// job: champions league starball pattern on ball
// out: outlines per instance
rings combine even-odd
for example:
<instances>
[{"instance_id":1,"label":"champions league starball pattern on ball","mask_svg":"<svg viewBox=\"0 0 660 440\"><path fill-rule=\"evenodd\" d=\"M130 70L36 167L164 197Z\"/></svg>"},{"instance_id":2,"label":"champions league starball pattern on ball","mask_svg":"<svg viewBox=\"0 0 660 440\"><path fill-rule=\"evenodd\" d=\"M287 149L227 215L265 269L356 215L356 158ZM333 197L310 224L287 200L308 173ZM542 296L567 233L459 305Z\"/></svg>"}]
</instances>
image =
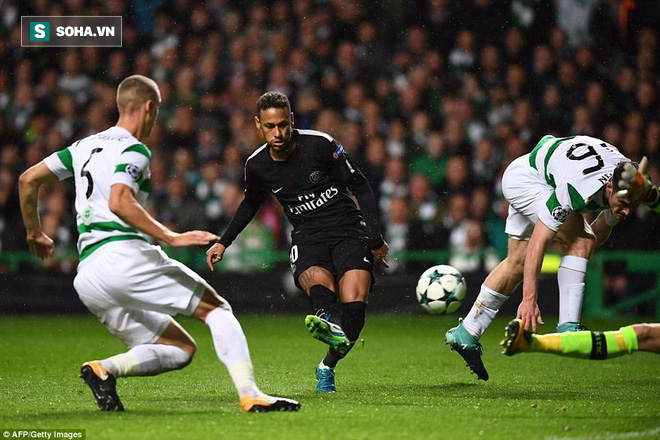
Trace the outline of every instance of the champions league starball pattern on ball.
<instances>
[{"instance_id":1,"label":"champions league starball pattern on ball","mask_svg":"<svg viewBox=\"0 0 660 440\"><path fill-rule=\"evenodd\" d=\"M436 265L426 270L419 278L416 288L416 294L419 304L430 313L435 314L446 314L455 312L458 309L466 294L466 283L462 274L454 267L447 265Z\"/></svg>"}]
</instances>

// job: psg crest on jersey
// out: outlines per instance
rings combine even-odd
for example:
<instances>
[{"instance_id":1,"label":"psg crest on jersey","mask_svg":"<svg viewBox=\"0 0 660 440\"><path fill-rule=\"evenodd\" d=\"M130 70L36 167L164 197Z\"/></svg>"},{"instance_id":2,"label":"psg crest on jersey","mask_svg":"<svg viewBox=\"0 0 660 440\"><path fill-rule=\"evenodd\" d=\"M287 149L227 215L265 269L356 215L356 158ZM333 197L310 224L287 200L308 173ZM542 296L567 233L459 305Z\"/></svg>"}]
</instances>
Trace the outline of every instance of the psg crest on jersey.
<instances>
[{"instance_id":1,"label":"psg crest on jersey","mask_svg":"<svg viewBox=\"0 0 660 440\"><path fill-rule=\"evenodd\" d=\"M313 171L309 176L309 182L312 183L318 183L325 179L325 174L321 171Z\"/></svg>"}]
</instances>

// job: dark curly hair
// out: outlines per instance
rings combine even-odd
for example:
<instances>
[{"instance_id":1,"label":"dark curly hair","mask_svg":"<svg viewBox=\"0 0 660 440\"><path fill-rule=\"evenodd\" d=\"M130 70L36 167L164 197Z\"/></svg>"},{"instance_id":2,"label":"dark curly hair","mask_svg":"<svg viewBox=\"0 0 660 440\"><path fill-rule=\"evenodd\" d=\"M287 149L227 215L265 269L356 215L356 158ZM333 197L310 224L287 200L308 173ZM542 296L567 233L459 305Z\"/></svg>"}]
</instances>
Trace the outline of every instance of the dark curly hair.
<instances>
[{"instance_id":1,"label":"dark curly hair","mask_svg":"<svg viewBox=\"0 0 660 440\"><path fill-rule=\"evenodd\" d=\"M261 111L271 108L286 108L287 114L291 114L291 106L289 100L285 94L279 92L271 91L272 92L267 92L260 96L257 102L257 115L259 115Z\"/></svg>"}]
</instances>

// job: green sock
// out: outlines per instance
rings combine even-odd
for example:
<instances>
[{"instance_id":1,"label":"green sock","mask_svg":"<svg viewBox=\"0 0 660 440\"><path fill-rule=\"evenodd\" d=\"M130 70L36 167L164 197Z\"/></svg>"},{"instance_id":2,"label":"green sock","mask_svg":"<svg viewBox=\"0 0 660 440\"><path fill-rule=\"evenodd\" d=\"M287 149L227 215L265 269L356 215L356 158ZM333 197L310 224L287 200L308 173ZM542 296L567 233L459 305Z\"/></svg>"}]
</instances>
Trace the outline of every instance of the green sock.
<instances>
[{"instance_id":1,"label":"green sock","mask_svg":"<svg viewBox=\"0 0 660 440\"><path fill-rule=\"evenodd\" d=\"M626 326L617 331L595 332L586 331L563 333L555 333L543 335L532 335L532 342L525 351L531 351L552 353L570 357L585 359L602 360L616 357L631 353L638 350L638 340L632 326Z\"/></svg>"}]
</instances>

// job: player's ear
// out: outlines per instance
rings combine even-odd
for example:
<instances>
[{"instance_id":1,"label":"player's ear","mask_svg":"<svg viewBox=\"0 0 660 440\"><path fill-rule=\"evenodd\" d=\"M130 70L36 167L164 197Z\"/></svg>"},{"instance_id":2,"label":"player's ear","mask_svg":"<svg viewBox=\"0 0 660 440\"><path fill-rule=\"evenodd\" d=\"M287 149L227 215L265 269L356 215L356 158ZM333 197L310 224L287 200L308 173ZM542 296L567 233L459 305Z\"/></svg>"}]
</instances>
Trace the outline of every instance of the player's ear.
<instances>
[{"instance_id":1,"label":"player's ear","mask_svg":"<svg viewBox=\"0 0 660 440\"><path fill-rule=\"evenodd\" d=\"M292 128L294 125L294 115L292 111L290 114L290 124Z\"/></svg>"},{"instance_id":2,"label":"player's ear","mask_svg":"<svg viewBox=\"0 0 660 440\"><path fill-rule=\"evenodd\" d=\"M607 182L605 186L605 197L607 198L611 197L614 191L613 184L612 180L611 180Z\"/></svg>"},{"instance_id":3,"label":"player's ear","mask_svg":"<svg viewBox=\"0 0 660 440\"><path fill-rule=\"evenodd\" d=\"M261 129L261 123L259 117L255 115L254 117L254 121L257 129Z\"/></svg>"}]
</instances>

